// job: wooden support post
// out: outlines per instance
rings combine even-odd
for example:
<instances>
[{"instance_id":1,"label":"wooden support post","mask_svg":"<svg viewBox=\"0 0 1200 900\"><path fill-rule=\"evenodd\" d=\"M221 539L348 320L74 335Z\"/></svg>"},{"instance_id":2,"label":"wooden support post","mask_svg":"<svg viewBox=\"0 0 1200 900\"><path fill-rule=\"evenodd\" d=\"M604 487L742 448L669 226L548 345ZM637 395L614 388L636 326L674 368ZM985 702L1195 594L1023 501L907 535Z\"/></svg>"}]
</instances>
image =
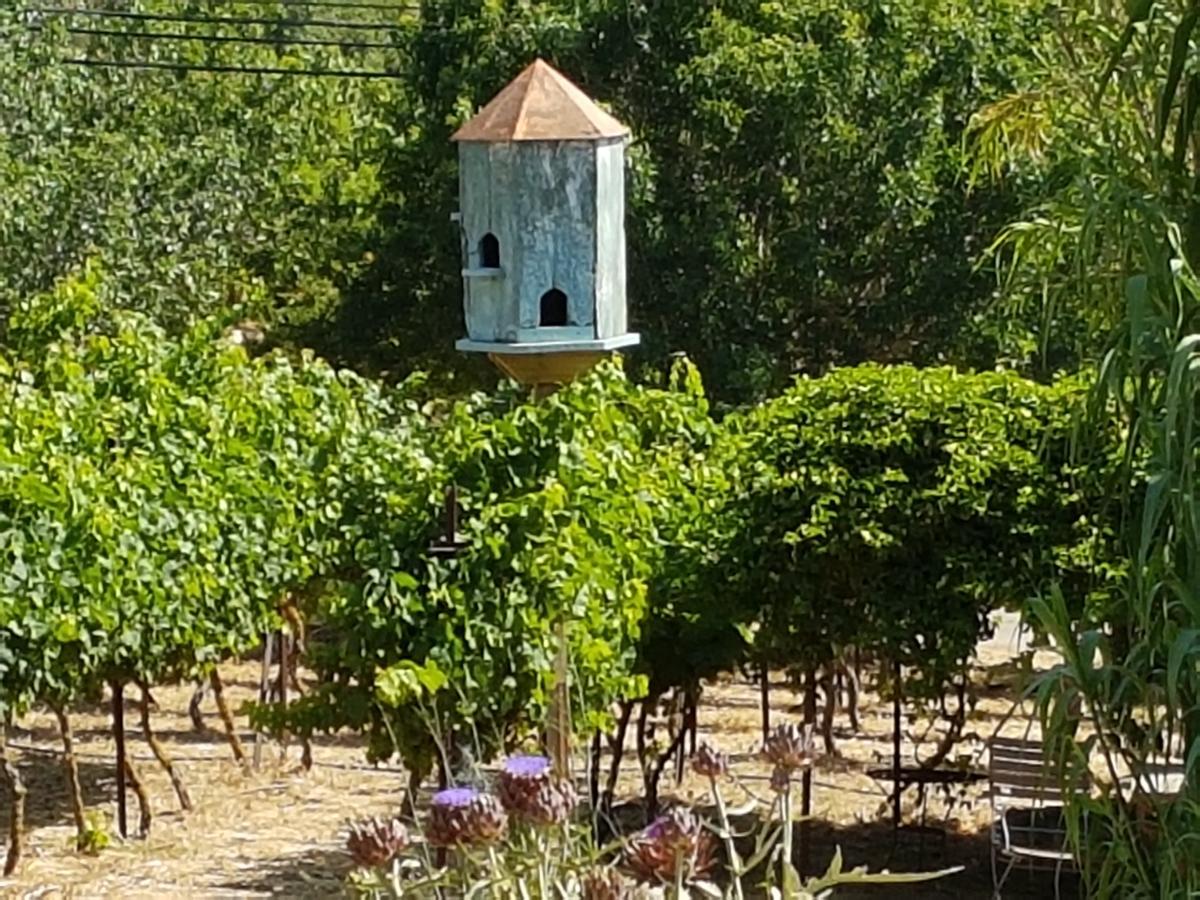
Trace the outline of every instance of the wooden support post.
<instances>
[{"instance_id":1,"label":"wooden support post","mask_svg":"<svg viewBox=\"0 0 1200 900\"><path fill-rule=\"evenodd\" d=\"M259 703L264 706L270 701L270 671L274 638L270 631L264 634L262 657L260 670ZM260 729L256 729L253 756L253 768L257 770L261 767L262 747L264 736Z\"/></svg>"},{"instance_id":2,"label":"wooden support post","mask_svg":"<svg viewBox=\"0 0 1200 900\"><path fill-rule=\"evenodd\" d=\"M76 828L76 850L83 850L87 826L76 757L74 753L74 738L69 719L65 710L61 705L53 704L52 709L58 721L64 750L63 764L65 777L72 808L73 817Z\"/></svg>"},{"instance_id":3,"label":"wooden support post","mask_svg":"<svg viewBox=\"0 0 1200 900\"><path fill-rule=\"evenodd\" d=\"M801 824L800 835L801 844L799 858L800 875L810 872L812 791L812 769L811 765L804 768L802 780L801 815L805 818ZM809 665L806 675L806 690L804 700L804 719L806 727L810 730L816 723L817 666Z\"/></svg>"},{"instance_id":4,"label":"wooden support post","mask_svg":"<svg viewBox=\"0 0 1200 900\"><path fill-rule=\"evenodd\" d=\"M899 662L893 662L893 671L893 786L894 790L893 801L893 821L894 831L900 828L901 821L901 728L902 706L901 683L901 667Z\"/></svg>"},{"instance_id":5,"label":"wooden support post","mask_svg":"<svg viewBox=\"0 0 1200 900\"><path fill-rule=\"evenodd\" d=\"M761 665L760 682L760 697L762 724L762 739L764 744L770 735L770 700L769 693L770 689L769 680L770 676L769 667L765 661Z\"/></svg>"},{"instance_id":6,"label":"wooden support post","mask_svg":"<svg viewBox=\"0 0 1200 900\"><path fill-rule=\"evenodd\" d=\"M693 757L697 754L698 746L698 698L700 690L698 682L690 687L687 697L687 707L686 726L690 728L690 737L689 756Z\"/></svg>"},{"instance_id":7,"label":"wooden support post","mask_svg":"<svg viewBox=\"0 0 1200 900\"><path fill-rule=\"evenodd\" d=\"M605 809L611 811L620 774L620 767L623 757L628 726L631 718L634 701L621 701L621 712L617 724L617 730L610 743L612 755L607 781L602 802Z\"/></svg>"},{"instance_id":8,"label":"wooden support post","mask_svg":"<svg viewBox=\"0 0 1200 900\"><path fill-rule=\"evenodd\" d=\"M554 669L555 683L548 715L547 740L547 749L556 777L568 780L571 776L571 726L569 684L569 649L567 638L565 620L560 617L555 627L556 651Z\"/></svg>"},{"instance_id":9,"label":"wooden support post","mask_svg":"<svg viewBox=\"0 0 1200 900\"><path fill-rule=\"evenodd\" d=\"M590 809L593 815L598 807L600 795L600 772L602 748L602 740L601 733L598 728L594 733L591 745L589 772L589 797Z\"/></svg>"},{"instance_id":10,"label":"wooden support post","mask_svg":"<svg viewBox=\"0 0 1200 900\"><path fill-rule=\"evenodd\" d=\"M675 764L676 786L681 784L685 773L686 745L688 724L686 695L681 695L675 690L668 712L668 734L673 745L678 740L678 751L675 757Z\"/></svg>"},{"instance_id":11,"label":"wooden support post","mask_svg":"<svg viewBox=\"0 0 1200 900\"><path fill-rule=\"evenodd\" d=\"M9 842L2 874L7 877L15 872L22 856L24 847L25 805L27 790L19 771L8 754L7 733L8 721L0 718L0 774L9 787L10 799Z\"/></svg>"},{"instance_id":12,"label":"wooden support post","mask_svg":"<svg viewBox=\"0 0 1200 900\"><path fill-rule=\"evenodd\" d=\"M447 736L441 751L438 755L438 788L440 792L446 790L450 784L448 756L450 752L451 739ZM446 866L448 857L447 848L439 845L435 852L435 864L439 869Z\"/></svg>"},{"instance_id":13,"label":"wooden support post","mask_svg":"<svg viewBox=\"0 0 1200 900\"><path fill-rule=\"evenodd\" d=\"M126 774L127 770L125 741L123 683L114 680L111 684L112 694L112 709L114 737L116 744L116 755L115 760L117 780L117 790L118 832L123 839L127 838Z\"/></svg>"},{"instance_id":14,"label":"wooden support post","mask_svg":"<svg viewBox=\"0 0 1200 900\"><path fill-rule=\"evenodd\" d=\"M278 634L279 650L278 696L281 712L286 713L289 697L290 662L292 650L292 639L289 633L281 629ZM286 760L288 745L288 736L286 728L282 728L280 735L281 745L280 756L281 762Z\"/></svg>"}]
</instances>

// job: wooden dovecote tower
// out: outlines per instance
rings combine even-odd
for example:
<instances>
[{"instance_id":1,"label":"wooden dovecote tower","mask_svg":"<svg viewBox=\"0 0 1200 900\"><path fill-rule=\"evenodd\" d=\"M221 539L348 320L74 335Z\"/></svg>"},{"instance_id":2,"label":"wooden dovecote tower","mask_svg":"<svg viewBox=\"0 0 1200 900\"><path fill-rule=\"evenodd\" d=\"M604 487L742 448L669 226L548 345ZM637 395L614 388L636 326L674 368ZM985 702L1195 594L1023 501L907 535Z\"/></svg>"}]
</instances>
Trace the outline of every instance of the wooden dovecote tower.
<instances>
[{"instance_id":1,"label":"wooden dovecote tower","mask_svg":"<svg viewBox=\"0 0 1200 900\"><path fill-rule=\"evenodd\" d=\"M519 381L536 385L564 384L612 351L637 344L640 337L627 331L625 284L624 194L624 148L629 129L598 107L587 95L544 61L534 61L453 136L459 148L461 212L457 214L463 246L464 301L467 336L455 344L462 351L487 353L500 370Z\"/></svg>"}]
</instances>

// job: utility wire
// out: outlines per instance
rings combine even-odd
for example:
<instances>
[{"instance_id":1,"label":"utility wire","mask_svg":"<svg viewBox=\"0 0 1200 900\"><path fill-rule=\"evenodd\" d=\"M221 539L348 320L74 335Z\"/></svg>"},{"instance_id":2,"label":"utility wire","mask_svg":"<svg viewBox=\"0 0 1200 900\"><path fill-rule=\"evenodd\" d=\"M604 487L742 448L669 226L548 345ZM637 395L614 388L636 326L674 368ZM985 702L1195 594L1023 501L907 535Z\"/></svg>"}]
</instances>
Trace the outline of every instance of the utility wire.
<instances>
[{"instance_id":1,"label":"utility wire","mask_svg":"<svg viewBox=\"0 0 1200 900\"><path fill-rule=\"evenodd\" d=\"M332 77L374 79L395 79L405 77L403 73L390 71L278 68L270 67L249 67L210 65L196 65L147 61L101 60L81 58L65 58L61 60L64 64L88 67L165 70L180 72L205 72L229 74L280 75L293 76Z\"/></svg>"},{"instance_id":2,"label":"utility wire","mask_svg":"<svg viewBox=\"0 0 1200 900\"><path fill-rule=\"evenodd\" d=\"M372 41L352 42L305 38L290 38L266 36L236 36L187 34L174 32L157 32L115 29L99 29L76 27L69 27L65 30L71 34L102 37L110 37L168 41L195 41L205 43L238 43L295 46L323 46L347 49L393 49L393 43Z\"/></svg>"},{"instance_id":3,"label":"utility wire","mask_svg":"<svg viewBox=\"0 0 1200 900\"><path fill-rule=\"evenodd\" d=\"M283 27L326 27L359 30L390 30L396 26L386 23L372 23L317 19L289 19L258 17L196 16L87 9L74 9L63 7L48 7L32 10L32 12L47 15L84 16L99 18L111 18L128 20L204 24L255 25Z\"/></svg>"},{"instance_id":4,"label":"utility wire","mask_svg":"<svg viewBox=\"0 0 1200 900\"><path fill-rule=\"evenodd\" d=\"M358 0L294 0L194 0L200 2L216 5L224 3L237 3L243 5L270 6L281 6L288 7L292 6L378 10L383 11L420 12L419 7L415 5L405 4L370 2L360 2Z\"/></svg>"}]
</instances>

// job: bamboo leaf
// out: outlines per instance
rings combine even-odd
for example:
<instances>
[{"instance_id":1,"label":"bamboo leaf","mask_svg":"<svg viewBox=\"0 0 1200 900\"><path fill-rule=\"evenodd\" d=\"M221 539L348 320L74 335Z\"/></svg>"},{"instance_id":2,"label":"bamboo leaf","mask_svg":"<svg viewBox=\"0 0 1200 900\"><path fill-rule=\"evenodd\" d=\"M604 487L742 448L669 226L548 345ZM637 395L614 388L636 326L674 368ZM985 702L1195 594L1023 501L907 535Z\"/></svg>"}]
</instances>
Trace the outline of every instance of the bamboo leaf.
<instances>
[{"instance_id":1,"label":"bamboo leaf","mask_svg":"<svg viewBox=\"0 0 1200 900\"><path fill-rule=\"evenodd\" d=\"M1200 635L1200 629L1185 629L1173 642L1169 653L1167 671L1167 695L1168 703L1175 707L1180 705L1178 690L1179 675L1182 667L1188 660Z\"/></svg>"},{"instance_id":2,"label":"bamboo leaf","mask_svg":"<svg viewBox=\"0 0 1200 900\"><path fill-rule=\"evenodd\" d=\"M1151 539L1166 509L1167 490L1170 484L1170 478L1167 472L1158 472L1151 476L1146 488L1141 527L1141 538L1138 550L1138 565L1144 568L1154 543Z\"/></svg>"},{"instance_id":3,"label":"bamboo leaf","mask_svg":"<svg viewBox=\"0 0 1200 900\"><path fill-rule=\"evenodd\" d=\"M1132 42L1138 25L1148 19L1153 6L1153 0L1128 0L1126 7L1128 18L1116 45L1110 55L1108 63L1100 79L1099 87L1095 98L1098 103L1119 63Z\"/></svg>"},{"instance_id":4,"label":"bamboo leaf","mask_svg":"<svg viewBox=\"0 0 1200 900\"><path fill-rule=\"evenodd\" d=\"M1184 14L1174 32L1171 55L1160 94L1156 132L1156 140L1162 142L1166 134L1171 111L1175 103L1175 97L1190 49L1192 34L1200 14L1200 6L1194 5Z\"/></svg>"},{"instance_id":5,"label":"bamboo leaf","mask_svg":"<svg viewBox=\"0 0 1200 900\"><path fill-rule=\"evenodd\" d=\"M1194 741L1190 749L1185 764L1185 776L1192 779L1195 765L1200 758L1200 741Z\"/></svg>"},{"instance_id":6,"label":"bamboo leaf","mask_svg":"<svg viewBox=\"0 0 1200 900\"><path fill-rule=\"evenodd\" d=\"M1193 73L1188 80L1176 127L1173 149L1172 164L1177 172L1182 173L1193 134L1197 113L1200 108L1200 73Z\"/></svg>"}]
</instances>

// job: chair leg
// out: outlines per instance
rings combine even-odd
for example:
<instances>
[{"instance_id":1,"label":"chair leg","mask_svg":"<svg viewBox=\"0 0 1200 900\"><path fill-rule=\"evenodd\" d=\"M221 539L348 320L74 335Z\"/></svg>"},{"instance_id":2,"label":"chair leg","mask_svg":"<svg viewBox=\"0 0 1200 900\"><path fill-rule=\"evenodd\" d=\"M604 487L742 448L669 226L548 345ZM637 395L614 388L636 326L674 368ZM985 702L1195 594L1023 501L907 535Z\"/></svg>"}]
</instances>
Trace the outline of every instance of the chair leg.
<instances>
[{"instance_id":1,"label":"chair leg","mask_svg":"<svg viewBox=\"0 0 1200 900\"><path fill-rule=\"evenodd\" d=\"M993 894L994 900L1001 900L1002 896L1002 888L1016 863L1016 858L1010 857L1007 861L1003 871L998 874L998 860L995 846L993 844L992 854Z\"/></svg>"}]
</instances>

